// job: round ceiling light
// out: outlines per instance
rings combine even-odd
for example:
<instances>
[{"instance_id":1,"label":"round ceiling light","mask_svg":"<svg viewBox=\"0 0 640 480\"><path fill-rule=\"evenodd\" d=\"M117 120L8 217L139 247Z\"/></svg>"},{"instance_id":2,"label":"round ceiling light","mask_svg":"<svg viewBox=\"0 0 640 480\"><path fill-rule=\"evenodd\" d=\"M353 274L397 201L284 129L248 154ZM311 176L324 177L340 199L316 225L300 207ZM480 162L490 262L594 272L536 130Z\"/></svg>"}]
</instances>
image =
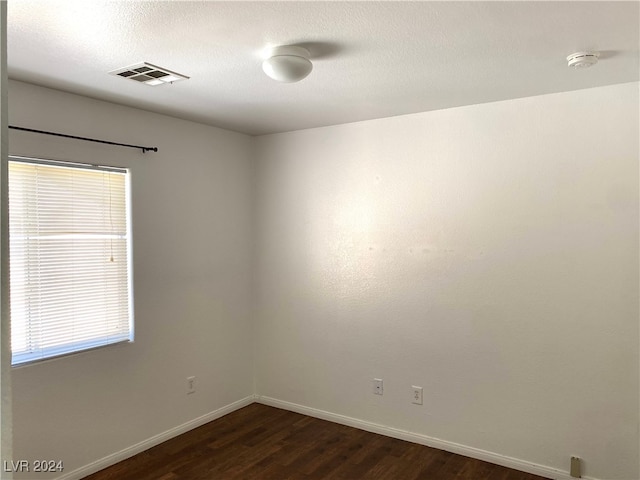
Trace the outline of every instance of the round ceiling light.
<instances>
[{"instance_id":1,"label":"round ceiling light","mask_svg":"<svg viewBox=\"0 0 640 480\"><path fill-rule=\"evenodd\" d=\"M573 54L567 56L568 66L578 69L588 68L594 65L598 62L599 53L595 52L577 52Z\"/></svg>"},{"instance_id":2,"label":"round ceiling light","mask_svg":"<svg viewBox=\"0 0 640 480\"><path fill-rule=\"evenodd\" d=\"M303 47L293 46L280 46L270 50L268 57L262 64L263 71L271 78L280 82L290 83L299 81L309 75L313 68L313 64L309 59L309 51Z\"/></svg>"}]
</instances>

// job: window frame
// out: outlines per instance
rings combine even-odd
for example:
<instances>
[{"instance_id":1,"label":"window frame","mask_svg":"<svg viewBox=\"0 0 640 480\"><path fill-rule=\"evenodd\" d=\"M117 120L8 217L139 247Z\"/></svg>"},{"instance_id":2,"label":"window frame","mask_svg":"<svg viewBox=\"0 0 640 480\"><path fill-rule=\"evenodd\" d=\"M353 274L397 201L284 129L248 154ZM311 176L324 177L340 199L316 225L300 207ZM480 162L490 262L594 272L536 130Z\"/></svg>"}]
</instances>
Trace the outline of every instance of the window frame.
<instances>
[{"instance_id":1,"label":"window frame","mask_svg":"<svg viewBox=\"0 0 640 480\"><path fill-rule=\"evenodd\" d=\"M54 346L41 349L36 359L31 351L15 355L12 347L11 354L11 368L18 368L50 361L116 345L121 345L135 342L135 332L133 282L133 243L131 185L131 168L100 165L62 160L56 160L13 155L8 155L8 170L12 162L48 166L124 174L125 222L126 226L125 243L126 247L127 299L128 338L123 338L110 342L107 335L96 336L88 340L70 341L61 346ZM9 245L9 273L8 277L9 289L9 303L11 304L11 242L10 227L11 204L9 179L7 183L8 187L8 206L7 210L9 217L7 237ZM11 305L8 310L11 312Z\"/></svg>"}]
</instances>

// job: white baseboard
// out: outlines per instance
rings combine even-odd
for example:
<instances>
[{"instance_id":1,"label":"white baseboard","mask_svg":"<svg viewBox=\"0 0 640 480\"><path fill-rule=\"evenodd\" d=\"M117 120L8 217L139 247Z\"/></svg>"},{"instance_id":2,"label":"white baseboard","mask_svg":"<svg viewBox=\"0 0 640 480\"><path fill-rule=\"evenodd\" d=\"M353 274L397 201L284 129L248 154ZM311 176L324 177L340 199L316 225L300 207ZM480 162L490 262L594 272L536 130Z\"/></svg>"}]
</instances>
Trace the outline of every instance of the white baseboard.
<instances>
[{"instance_id":1,"label":"white baseboard","mask_svg":"<svg viewBox=\"0 0 640 480\"><path fill-rule=\"evenodd\" d=\"M458 454L525 472L556 480L574 480L568 472L479 449L462 445L428 436L325 411L288 402L269 397L256 395L251 395L225 406L110 455L56 478L56 480L80 480L85 477L151 448L161 443L255 402L295 412L340 424L383 435L423 445ZM600 480L593 477L583 476L582 480Z\"/></svg>"},{"instance_id":2,"label":"white baseboard","mask_svg":"<svg viewBox=\"0 0 640 480\"><path fill-rule=\"evenodd\" d=\"M251 395L225 406L192 420L161 433L143 441L70 472L64 474L55 480L79 480L98 471L108 467L144 451L181 434L191 430L255 402L255 395Z\"/></svg>"},{"instance_id":3,"label":"white baseboard","mask_svg":"<svg viewBox=\"0 0 640 480\"><path fill-rule=\"evenodd\" d=\"M379 434L427 446L473 458L513 469L556 480L573 480L568 471L564 471L487 451L419 434L325 411L263 396L256 396L256 402L344 425ZM593 477L582 476L582 480L600 480Z\"/></svg>"}]
</instances>

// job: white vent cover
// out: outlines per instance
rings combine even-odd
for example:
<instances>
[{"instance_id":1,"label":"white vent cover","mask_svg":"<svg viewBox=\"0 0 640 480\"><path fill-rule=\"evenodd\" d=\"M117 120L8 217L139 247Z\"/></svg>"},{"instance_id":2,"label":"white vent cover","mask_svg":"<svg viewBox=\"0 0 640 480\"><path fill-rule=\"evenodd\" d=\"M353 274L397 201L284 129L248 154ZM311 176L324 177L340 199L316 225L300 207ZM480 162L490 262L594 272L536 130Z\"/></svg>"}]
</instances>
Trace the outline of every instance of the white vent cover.
<instances>
[{"instance_id":1,"label":"white vent cover","mask_svg":"<svg viewBox=\"0 0 640 480\"><path fill-rule=\"evenodd\" d=\"M108 73L110 74L118 76L148 85L155 86L178 81L189 79L189 77L171 71L167 69L150 64L145 62L118 69Z\"/></svg>"}]
</instances>

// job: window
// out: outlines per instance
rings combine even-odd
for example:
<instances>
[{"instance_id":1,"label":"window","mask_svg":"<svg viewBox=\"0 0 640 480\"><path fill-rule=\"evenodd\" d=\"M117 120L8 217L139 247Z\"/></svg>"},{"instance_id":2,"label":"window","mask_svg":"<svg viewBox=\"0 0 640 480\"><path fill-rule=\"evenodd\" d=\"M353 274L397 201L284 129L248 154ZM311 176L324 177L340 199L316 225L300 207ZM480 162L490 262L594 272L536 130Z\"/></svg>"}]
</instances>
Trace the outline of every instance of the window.
<instances>
[{"instance_id":1,"label":"window","mask_svg":"<svg viewBox=\"0 0 640 480\"><path fill-rule=\"evenodd\" d=\"M133 340L133 317L131 287L131 242L129 212L129 172L123 169L63 163L10 156L8 181L9 185L10 287L12 364L17 365L119 342Z\"/></svg>"}]
</instances>

